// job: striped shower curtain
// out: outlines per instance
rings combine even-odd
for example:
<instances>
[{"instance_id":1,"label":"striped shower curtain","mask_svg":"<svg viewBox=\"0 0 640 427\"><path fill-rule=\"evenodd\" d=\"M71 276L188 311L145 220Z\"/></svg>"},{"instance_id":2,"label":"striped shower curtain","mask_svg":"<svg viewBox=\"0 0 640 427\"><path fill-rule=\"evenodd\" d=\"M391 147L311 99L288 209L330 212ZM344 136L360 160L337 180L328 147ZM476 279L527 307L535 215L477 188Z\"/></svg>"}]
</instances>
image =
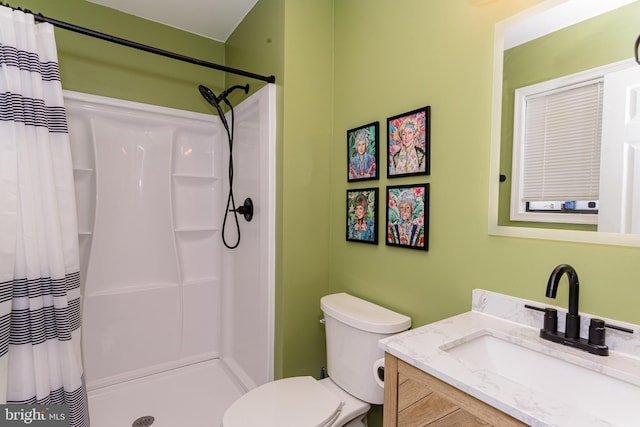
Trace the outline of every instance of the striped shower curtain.
<instances>
[{"instance_id":1,"label":"striped shower curtain","mask_svg":"<svg viewBox=\"0 0 640 427\"><path fill-rule=\"evenodd\" d=\"M89 426L88 407L81 360L80 297L79 258L73 172L53 26L45 23L35 24L33 15L0 5L0 404L47 405L63 404L69 407L70 426Z\"/></svg>"}]
</instances>

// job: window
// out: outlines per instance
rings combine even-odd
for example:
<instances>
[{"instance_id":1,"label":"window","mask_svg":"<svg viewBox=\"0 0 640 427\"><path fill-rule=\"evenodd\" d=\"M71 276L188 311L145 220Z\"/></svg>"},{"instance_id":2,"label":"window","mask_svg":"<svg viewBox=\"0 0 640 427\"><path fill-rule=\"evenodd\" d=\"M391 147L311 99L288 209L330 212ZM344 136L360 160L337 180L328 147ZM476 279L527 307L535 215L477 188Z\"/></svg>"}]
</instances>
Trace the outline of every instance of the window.
<instances>
[{"instance_id":1,"label":"window","mask_svg":"<svg viewBox=\"0 0 640 427\"><path fill-rule=\"evenodd\" d=\"M520 221L554 222L584 224L597 224L600 178L600 157L603 87L604 75L616 66L606 66L518 89L515 94L514 126L513 175L511 195L511 220Z\"/></svg>"}]
</instances>

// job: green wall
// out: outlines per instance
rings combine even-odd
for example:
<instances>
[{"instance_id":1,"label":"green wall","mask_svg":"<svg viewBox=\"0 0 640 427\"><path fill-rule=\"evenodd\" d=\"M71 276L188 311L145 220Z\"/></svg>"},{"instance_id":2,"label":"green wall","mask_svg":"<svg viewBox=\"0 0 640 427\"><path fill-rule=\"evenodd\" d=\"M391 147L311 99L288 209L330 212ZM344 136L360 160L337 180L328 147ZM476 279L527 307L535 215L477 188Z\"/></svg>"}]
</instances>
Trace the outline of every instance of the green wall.
<instances>
[{"instance_id":1,"label":"green wall","mask_svg":"<svg viewBox=\"0 0 640 427\"><path fill-rule=\"evenodd\" d=\"M211 113L211 108L201 97L197 88L198 84L204 84L217 92L225 87L225 73L220 71L164 57L79 34L56 27L55 32L61 71L62 83L64 89L193 111ZM225 44L139 18L82 0L15 0L10 2L11 6L25 8L45 16L139 43L218 64L225 64Z\"/></svg>"},{"instance_id":2,"label":"green wall","mask_svg":"<svg viewBox=\"0 0 640 427\"><path fill-rule=\"evenodd\" d=\"M332 160L330 148L333 135L332 120L333 103L332 90L333 78L331 57L333 46L332 33L333 5L331 0L298 1L287 0L285 10L284 92L282 174L282 219L283 223L281 264L283 269L279 330L283 339L283 358L278 367L284 376L306 374L319 375L319 368L325 363L324 329L318 322L320 318L319 299L329 291L329 236L331 232L329 219L329 166Z\"/></svg>"},{"instance_id":3,"label":"green wall","mask_svg":"<svg viewBox=\"0 0 640 427\"><path fill-rule=\"evenodd\" d=\"M270 0L268 1L259 1L225 43L225 51L226 65L239 69L247 70L255 73L269 76L274 75L279 88L283 88L284 78L284 50L285 46L284 21L284 0ZM250 83L252 93L267 84L257 80L253 80L240 76L227 74L226 79L227 86ZM234 102L234 98L229 98Z\"/></svg>"}]
</instances>

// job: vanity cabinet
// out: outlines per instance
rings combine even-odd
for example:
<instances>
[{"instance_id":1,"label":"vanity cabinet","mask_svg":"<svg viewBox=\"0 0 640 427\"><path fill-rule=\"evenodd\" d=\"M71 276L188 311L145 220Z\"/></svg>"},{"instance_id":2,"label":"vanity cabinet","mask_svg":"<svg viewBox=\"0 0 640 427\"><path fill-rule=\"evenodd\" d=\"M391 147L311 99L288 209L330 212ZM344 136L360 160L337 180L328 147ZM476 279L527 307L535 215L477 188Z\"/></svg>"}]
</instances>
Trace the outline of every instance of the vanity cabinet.
<instances>
[{"instance_id":1,"label":"vanity cabinet","mask_svg":"<svg viewBox=\"0 0 640 427\"><path fill-rule=\"evenodd\" d=\"M385 374L383 423L384 427L463 426L467 427L478 426L525 426L527 425L471 396L387 353L385 357Z\"/></svg>"}]
</instances>

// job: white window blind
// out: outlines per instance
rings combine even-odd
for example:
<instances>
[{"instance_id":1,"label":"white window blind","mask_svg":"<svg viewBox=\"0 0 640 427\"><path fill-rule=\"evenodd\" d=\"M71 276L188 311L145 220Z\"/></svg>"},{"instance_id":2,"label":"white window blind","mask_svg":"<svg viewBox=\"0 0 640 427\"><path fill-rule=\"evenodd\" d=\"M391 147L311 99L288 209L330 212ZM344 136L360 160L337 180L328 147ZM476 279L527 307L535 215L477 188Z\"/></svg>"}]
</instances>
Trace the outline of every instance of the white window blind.
<instances>
[{"instance_id":1,"label":"white window blind","mask_svg":"<svg viewBox=\"0 0 640 427\"><path fill-rule=\"evenodd\" d=\"M599 200L600 151L603 83L600 79L526 97L526 104L523 146L521 193L521 202L555 200Z\"/></svg>"}]
</instances>

